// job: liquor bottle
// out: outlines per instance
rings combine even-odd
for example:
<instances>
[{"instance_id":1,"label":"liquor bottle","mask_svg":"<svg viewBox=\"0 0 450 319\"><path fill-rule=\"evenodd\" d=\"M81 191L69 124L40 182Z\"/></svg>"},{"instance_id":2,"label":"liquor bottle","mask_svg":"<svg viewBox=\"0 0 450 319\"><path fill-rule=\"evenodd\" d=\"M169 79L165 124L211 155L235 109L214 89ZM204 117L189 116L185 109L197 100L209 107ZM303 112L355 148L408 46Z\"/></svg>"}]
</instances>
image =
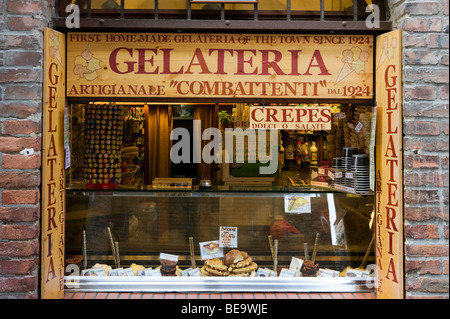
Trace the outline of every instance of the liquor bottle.
<instances>
[{"instance_id":1,"label":"liquor bottle","mask_svg":"<svg viewBox=\"0 0 450 319\"><path fill-rule=\"evenodd\" d=\"M308 141L305 141L302 145L302 162L307 165L310 163L310 157L309 152Z\"/></svg>"},{"instance_id":2,"label":"liquor bottle","mask_svg":"<svg viewBox=\"0 0 450 319\"><path fill-rule=\"evenodd\" d=\"M291 140L289 137L288 144L285 149L285 151L286 165L293 165L295 162L295 150L292 139Z\"/></svg>"},{"instance_id":3,"label":"liquor bottle","mask_svg":"<svg viewBox=\"0 0 450 319\"><path fill-rule=\"evenodd\" d=\"M318 150L316 146L316 142L313 141L310 150L310 164L313 165L318 165Z\"/></svg>"},{"instance_id":4,"label":"liquor bottle","mask_svg":"<svg viewBox=\"0 0 450 319\"><path fill-rule=\"evenodd\" d=\"M281 138L279 150L279 172L281 175L281 170L284 168L285 164L285 150L283 146L283 142Z\"/></svg>"},{"instance_id":5,"label":"liquor bottle","mask_svg":"<svg viewBox=\"0 0 450 319\"><path fill-rule=\"evenodd\" d=\"M300 137L297 141L296 146L295 159L296 165L301 165L302 161L302 141Z\"/></svg>"}]
</instances>

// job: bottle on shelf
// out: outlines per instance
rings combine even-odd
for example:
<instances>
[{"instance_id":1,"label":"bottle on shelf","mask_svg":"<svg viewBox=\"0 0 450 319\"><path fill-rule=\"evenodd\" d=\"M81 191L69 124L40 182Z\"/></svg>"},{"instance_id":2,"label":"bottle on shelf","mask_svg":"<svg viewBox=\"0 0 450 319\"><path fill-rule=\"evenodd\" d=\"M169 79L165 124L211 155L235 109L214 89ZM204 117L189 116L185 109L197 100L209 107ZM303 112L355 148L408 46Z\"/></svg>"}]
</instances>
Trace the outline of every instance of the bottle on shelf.
<instances>
[{"instance_id":1,"label":"bottle on shelf","mask_svg":"<svg viewBox=\"0 0 450 319\"><path fill-rule=\"evenodd\" d=\"M323 142L323 159L324 161L328 161L328 147L327 142L325 139Z\"/></svg>"},{"instance_id":2,"label":"bottle on shelf","mask_svg":"<svg viewBox=\"0 0 450 319\"><path fill-rule=\"evenodd\" d=\"M310 164L313 165L318 165L318 150L316 146L316 142L314 141L312 141L312 144L310 150Z\"/></svg>"},{"instance_id":3,"label":"bottle on shelf","mask_svg":"<svg viewBox=\"0 0 450 319\"><path fill-rule=\"evenodd\" d=\"M306 164L304 165L309 165L310 161L310 156L309 152L308 141L305 141L302 145L302 163Z\"/></svg>"},{"instance_id":4,"label":"bottle on shelf","mask_svg":"<svg viewBox=\"0 0 450 319\"><path fill-rule=\"evenodd\" d=\"M283 142L281 138L279 150L279 172L281 175L281 172L285 165L285 150L283 146Z\"/></svg>"},{"instance_id":5,"label":"bottle on shelf","mask_svg":"<svg viewBox=\"0 0 450 319\"><path fill-rule=\"evenodd\" d=\"M285 156L286 162L285 160L286 165L291 165L295 164L295 150L292 139L290 137L288 140L288 143L285 149Z\"/></svg>"},{"instance_id":6,"label":"bottle on shelf","mask_svg":"<svg viewBox=\"0 0 450 319\"><path fill-rule=\"evenodd\" d=\"M301 165L302 161L302 143L301 138L299 138L296 143L295 157L295 161L296 165Z\"/></svg>"}]
</instances>

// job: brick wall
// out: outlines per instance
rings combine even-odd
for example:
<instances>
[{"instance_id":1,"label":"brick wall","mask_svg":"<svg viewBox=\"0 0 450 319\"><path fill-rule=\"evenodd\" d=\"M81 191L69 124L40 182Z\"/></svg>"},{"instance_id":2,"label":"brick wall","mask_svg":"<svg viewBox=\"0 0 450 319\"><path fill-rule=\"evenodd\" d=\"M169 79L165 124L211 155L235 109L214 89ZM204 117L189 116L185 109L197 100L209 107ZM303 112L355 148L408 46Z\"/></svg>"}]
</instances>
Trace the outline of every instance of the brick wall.
<instances>
[{"instance_id":1,"label":"brick wall","mask_svg":"<svg viewBox=\"0 0 450 319\"><path fill-rule=\"evenodd\" d=\"M404 124L404 166L405 264L405 298L448 298L449 294L448 278L449 272L449 232L448 228L449 212L448 206L449 168L449 68L449 9L448 0L404 0L400 1L390 0L389 5L394 28L399 28L404 31L403 42L403 64L404 104L403 108Z\"/></svg>"},{"instance_id":2,"label":"brick wall","mask_svg":"<svg viewBox=\"0 0 450 319\"><path fill-rule=\"evenodd\" d=\"M0 0L0 298L39 298L40 196L41 138L42 76L42 60L43 28L48 25L49 7L48 1L38 0ZM19 153L26 148L33 149L34 155L24 155Z\"/></svg>"}]
</instances>

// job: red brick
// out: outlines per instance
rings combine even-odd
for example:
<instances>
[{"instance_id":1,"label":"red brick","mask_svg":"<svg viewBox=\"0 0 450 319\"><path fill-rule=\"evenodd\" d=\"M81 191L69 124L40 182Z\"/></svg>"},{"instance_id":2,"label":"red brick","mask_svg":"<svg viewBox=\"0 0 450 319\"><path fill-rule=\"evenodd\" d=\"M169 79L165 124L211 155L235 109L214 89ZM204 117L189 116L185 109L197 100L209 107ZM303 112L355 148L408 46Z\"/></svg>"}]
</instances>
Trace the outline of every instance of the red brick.
<instances>
[{"instance_id":1,"label":"red brick","mask_svg":"<svg viewBox=\"0 0 450 319\"><path fill-rule=\"evenodd\" d=\"M411 288L411 290L422 292L433 293L431 292L440 293L448 293L448 288L449 282L448 278L444 279L439 278L423 277L419 277L421 278L416 278L413 282L411 279L408 283L409 288Z\"/></svg>"},{"instance_id":2,"label":"red brick","mask_svg":"<svg viewBox=\"0 0 450 319\"><path fill-rule=\"evenodd\" d=\"M39 204L40 198L40 192L38 189L34 190L13 190L5 189L3 192L3 204L8 205L14 205Z\"/></svg>"},{"instance_id":3,"label":"red brick","mask_svg":"<svg viewBox=\"0 0 450 319\"><path fill-rule=\"evenodd\" d=\"M41 154L26 155L18 154L3 154L3 169L37 169L41 167Z\"/></svg>"},{"instance_id":4,"label":"red brick","mask_svg":"<svg viewBox=\"0 0 450 319\"><path fill-rule=\"evenodd\" d=\"M20 240L35 239L39 238L39 225L13 225L7 224L1 226L1 240Z\"/></svg>"},{"instance_id":5,"label":"red brick","mask_svg":"<svg viewBox=\"0 0 450 319\"><path fill-rule=\"evenodd\" d=\"M405 63L408 65L437 65L439 62L435 52L427 50L421 50L416 49L412 50L405 50L404 55Z\"/></svg>"},{"instance_id":6,"label":"red brick","mask_svg":"<svg viewBox=\"0 0 450 319\"><path fill-rule=\"evenodd\" d=\"M442 156L441 161L441 168L444 169L449 169L449 156Z\"/></svg>"},{"instance_id":7,"label":"red brick","mask_svg":"<svg viewBox=\"0 0 450 319\"><path fill-rule=\"evenodd\" d=\"M25 188L36 187L40 185L40 171L32 171L30 172L0 172L0 188Z\"/></svg>"},{"instance_id":8,"label":"red brick","mask_svg":"<svg viewBox=\"0 0 450 319\"><path fill-rule=\"evenodd\" d=\"M2 68L1 70L0 68L0 83L9 83L30 82L34 82L40 79L41 74L40 70L36 69L24 69L10 68L6 69Z\"/></svg>"},{"instance_id":9,"label":"red brick","mask_svg":"<svg viewBox=\"0 0 450 319\"><path fill-rule=\"evenodd\" d=\"M448 136L449 134L449 124L448 120L445 122L441 123L441 125L442 133ZM447 150L448 152L448 149Z\"/></svg>"},{"instance_id":10,"label":"red brick","mask_svg":"<svg viewBox=\"0 0 450 319\"><path fill-rule=\"evenodd\" d=\"M103 292L98 292L96 296L95 295L95 299L106 299L107 297L107 293Z\"/></svg>"},{"instance_id":11,"label":"red brick","mask_svg":"<svg viewBox=\"0 0 450 319\"><path fill-rule=\"evenodd\" d=\"M14 85L10 84L6 85L4 93L5 97L5 100L40 100L42 96L42 89L41 85L32 84L30 85Z\"/></svg>"},{"instance_id":12,"label":"red brick","mask_svg":"<svg viewBox=\"0 0 450 319\"><path fill-rule=\"evenodd\" d=\"M441 49L439 48L448 49L449 47L449 35L447 34L430 34L430 48L436 48Z\"/></svg>"},{"instance_id":13,"label":"red brick","mask_svg":"<svg viewBox=\"0 0 450 319\"><path fill-rule=\"evenodd\" d=\"M439 260L406 260L405 265L405 269L406 273L425 275L428 274L435 275L439 275L442 273L440 265L441 264Z\"/></svg>"},{"instance_id":14,"label":"red brick","mask_svg":"<svg viewBox=\"0 0 450 319\"><path fill-rule=\"evenodd\" d=\"M368 299L377 299L376 294L374 293L366 292L362 294L364 294L364 296Z\"/></svg>"},{"instance_id":15,"label":"red brick","mask_svg":"<svg viewBox=\"0 0 450 319\"><path fill-rule=\"evenodd\" d=\"M0 114L5 118L26 118L30 116L41 112L41 102L26 101L22 102L15 102L5 103L0 100Z\"/></svg>"},{"instance_id":16,"label":"red brick","mask_svg":"<svg viewBox=\"0 0 450 319\"><path fill-rule=\"evenodd\" d=\"M443 14L447 15L448 17L449 13L449 2L448 0L445 0L441 1L442 6L442 10Z\"/></svg>"},{"instance_id":17,"label":"red brick","mask_svg":"<svg viewBox=\"0 0 450 319\"><path fill-rule=\"evenodd\" d=\"M421 222L430 220L431 219L437 219L445 221L449 221L448 207L446 208L439 206L419 207L415 207L407 206L404 208L405 220L412 221L417 221Z\"/></svg>"},{"instance_id":18,"label":"red brick","mask_svg":"<svg viewBox=\"0 0 450 319\"><path fill-rule=\"evenodd\" d=\"M6 24L10 31L22 31L41 30L45 27L46 27L47 22L45 19L41 18L38 16L9 16L7 19Z\"/></svg>"},{"instance_id":19,"label":"red brick","mask_svg":"<svg viewBox=\"0 0 450 319\"><path fill-rule=\"evenodd\" d=\"M448 172L444 173L434 172L423 172L417 173L419 172L404 172L404 184L410 186L419 186L442 187L446 187L450 186L448 185L449 177Z\"/></svg>"},{"instance_id":20,"label":"red brick","mask_svg":"<svg viewBox=\"0 0 450 319\"><path fill-rule=\"evenodd\" d=\"M412 226L408 225L405 226L405 236L409 238L416 239L424 239L428 238L433 239L439 239L440 237L439 233L438 226L434 224L428 224L424 225L416 225Z\"/></svg>"},{"instance_id":21,"label":"red brick","mask_svg":"<svg viewBox=\"0 0 450 319\"><path fill-rule=\"evenodd\" d=\"M0 206L0 221L5 223L12 222L31 222L39 220L40 214L39 207L16 207Z\"/></svg>"},{"instance_id":22,"label":"red brick","mask_svg":"<svg viewBox=\"0 0 450 319\"><path fill-rule=\"evenodd\" d=\"M413 122L408 122L404 123L404 133L407 135L431 135L435 136L440 134L440 127L439 122L433 121L411 121Z\"/></svg>"},{"instance_id":23,"label":"red brick","mask_svg":"<svg viewBox=\"0 0 450 319\"><path fill-rule=\"evenodd\" d=\"M27 51L9 50L6 53L5 59L4 57L6 67L7 66L42 66L42 53L39 51Z\"/></svg>"},{"instance_id":24,"label":"red brick","mask_svg":"<svg viewBox=\"0 0 450 319\"><path fill-rule=\"evenodd\" d=\"M93 292L87 292L83 298L84 299L95 299L97 293Z\"/></svg>"},{"instance_id":25,"label":"red brick","mask_svg":"<svg viewBox=\"0 0 450 319\"><path fill-rule=\"evenodd\" d=\"M440 202L440 198L439 191L437 190L420 190L414 189L416 190L407 189L404 193L405 203L408 204L439 204Z\"/></svg>"},{"instance_id":26,"label":"red brick","mask_svg":"<svg viewBox=\"0 0 450 319\"><path fill-rule=\"evenodd\" d=\"M433 101L415 101L413 102L412 101L405 103L403 110L403 115L408 118L409 116L414 117L448 117L449 107L448 103Z\"/></svg>"},{"instance_id":27,"label":"red brick","mask_svg":"<svg viewBox=\"0 0 450 319\"><path fill-rule=\"evenodd\" d=\"M441 19L437 18L417 18L409 17L408 19L404 19L401 27L404 31L419 32L441 32L442 27L442 23Z\"/></svg>"},{"instance_id":28,"label":"red brick","mask_svg":"<svg viewBox=\"0 0 450 319\"><path fill-rule=\"evenodd\" d=\"M42 35L40 34L0 34L0 49L12 49L16 48L21 49L38 49L36 50L42 49L43 44Z\"/></svg>"},{"instance_id":29,"label":"red brick","mask_svg":"<svg viewBox=\"0 0 450 319\"><path fill-rule=\"evenodd\" d=\"M38 265L35 259L13 259L11 260L0 260L0 274L5 275L25 275L29 274L36 269L37 269Z\"/></svg>"},{"instance_id":30,"label":"red brick","mask_svg":"<svg viewBox=\"0 0 450 319\"><path fill-rule=\"evenodd\" d=\"M413 34L408 34L404 36L403 41L403 47L406 48L414 48L427 47L428 45L426 38L421 35Z\"/></svg>"},{"instance_id":31,"label":"red brick","mask_svg":"<svg viewBox=\"0 0 450 319\"><path fill-rule=\"evenodd\" d=\"M0 136L0 153L6 153L19 152L26 148L30 148L36 151L40 151L41 148L40 139L39 137L18 137Z\"/></svg>"},{"instance_id":32,"label":"red brick","mask_svg":"<svg viewBox=\"0 0 450 319\"><path fill-rule=\"evenodd\" d=\"M443 299L443 296L430 295L418 294L414 293L413 295L408 292L406 293L405 299L417 300L418 299L422 300L431 299Z\"/></svg>"},{"instance_id":33,"label":"red brick","mask_svg":"<svg viewBox=\"0 0 450 319\"><path fill-rule=\"evenodd\" d=\"M21 292L32 291L38 288L38 281L36 276L26 276L24 277L3 277L5 278L0 277L0 292Z\"/></svg>"},{"instance_id":34,"label":"red brick","mask_svg":"<svg viewBox=\"0 0 450 319\"><path fill-rule=\"evenodd\" d=\"M449 152L449 143L448 138L434 137L420 137L411 135L403 139L404 144L404 151L419 150L430 152Z\"/></svg>"},{"instance_id":35,"label":"red brick","mask_svg":"<svg viewBox=\"0 0 450 319\"><path fill-rule=\"evenodd\" d=\"M443 86L442 86L440 90L440 98L443 100L448 100L449 98L449 88L448 84Z\"/></svg>"},{"instance_id":36,"label":"red brick","mask_svg":"<svg viewBox=\"0 0 450 319\"><path fill-rule=\"evenodd\" d=\"M449 69L433 68L424 68L418 69L413 67L409 67L404 70L404 80L407 82L412 82L421 81L429 83L437 83L439 84L444 83L448 83L449 79Z\"/></svg>"},{"instance_id":37,"label":"red brick","mask_svg":"<svg viewBox=\"0 0 450 319\"><path fill-rule=\"evenodd\" d=\"M38 122L33 121L29 120L5 120L3 123L3 134L8 135L28 135L32 133L40 134L40 123Z\"/></svg>"},{"instance_id":38,"label":"red brick","mask_svg":"<svg viewBox=\"0 0 450 319\"><path fill-rule=\"evenodd\" d=\"M427 168L436 169L440 167L440 160L439 155L408 155L404 157L405 165L406 168L419 169L423 169Z\"/></svg>"},{"instance_id":39,"label":"red brick","mask_svg":"<svg viewBox=\"0 0 450 319\"><path fill-rule=\"evenodd\" d=\"M439 11L439 3L429 3L419 2L413 3L415 2L411 3L406 3L406 5L405 9L409 14L414 15L434 15L438 13Z\"/></svg>"},{"instance_id":40,"label":"red brick","mask_svg":"<svg viewBox=\"0 0 450 319\"><path fill-rule=\"evenodd\" d=\"M447 256L448 258L449 252L449 245L438 245L440 244L432 245L410 244L406 245L406 255L409 257L436 257Z\"/></svg>"},{"instance_id":41,"label":"red brick","mask_svg":"<svg viewBox=\"0 0 450 319\"><path fill-rule=\"evenodd\" d=\"M405 88L405 98L412 100L435 100L437 96L437 91L436 87L428 85L422 85L424 86L419 86L409 87Z\"/></svg>"},{"instance_id":42,"label":"red brick","mask_svg":"<svg viewBox=\"0 0 450 319\"><path fill-rule=\"evenodd\" d=\"M7 4L6 8L8 13L17 14L40 14L44 13L43 8L42 1L32 1L26 0L28 1L7 0Z\"/></svg>"}]
</instances>

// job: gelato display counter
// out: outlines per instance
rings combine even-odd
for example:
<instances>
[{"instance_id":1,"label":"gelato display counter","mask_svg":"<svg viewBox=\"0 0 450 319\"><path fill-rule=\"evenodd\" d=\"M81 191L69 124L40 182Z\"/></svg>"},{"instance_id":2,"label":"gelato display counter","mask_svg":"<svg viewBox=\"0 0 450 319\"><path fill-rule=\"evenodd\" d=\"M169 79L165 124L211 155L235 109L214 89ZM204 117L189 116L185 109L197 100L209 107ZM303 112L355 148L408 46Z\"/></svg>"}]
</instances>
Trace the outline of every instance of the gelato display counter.
<instances>
[{"instance_id":1,"label":"gelato display counter","mask_svg":"<svg viewBox=\"0 0 450 319\"><path fill-rule=\"evenodd\" d=\"M162 189L148 186L135 189L100 190L82 189L67 189L66 240L66 289L81 291L260 291L352 291L371 290L373 286L373 234L374 194L353 194L327 189L303 187L251 186L219 186L205 189L196 187L190 190L178 189Z\"/></svg>"}]
</instances>

